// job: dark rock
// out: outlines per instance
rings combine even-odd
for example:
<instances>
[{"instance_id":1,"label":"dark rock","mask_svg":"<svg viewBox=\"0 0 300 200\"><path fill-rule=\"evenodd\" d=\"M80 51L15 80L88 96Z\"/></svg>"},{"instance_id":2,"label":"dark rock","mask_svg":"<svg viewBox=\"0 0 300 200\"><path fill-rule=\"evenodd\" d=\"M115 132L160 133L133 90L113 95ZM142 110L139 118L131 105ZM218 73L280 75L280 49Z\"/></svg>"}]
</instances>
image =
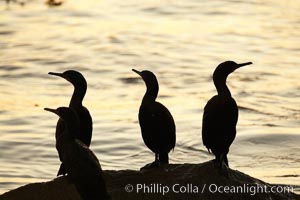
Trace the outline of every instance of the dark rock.
<instances>
[{"instance_id":1,"label":"dark rock","mask_svg":"<svg viewBox=\"0 0 300 200\"><path fill-rule=\"evenodd\" d=\"M221 175L215 166L214 161L198 164L171 164L162 168L150 169L142 171L127 170L115 171L103 171L109 193L113 200L126 200L143 199L156 200L163 199L216 200L246 200L250 199L261 200L300 200L300 196L290 191L281 191L283 189L292 189L288 186L282 186L269 184L249 176L236 170L228 169L228 177ZM74 185L68 182L65 177L59 177L51 181L43 183L37 183L29 184L14 190L8 192L0 196L0 200L75 200L79 200L80 198ZM275 192L276 189L280 190L281 192ZM216 191L218 186L220 192Z\"/></svg>"}]
</instances>

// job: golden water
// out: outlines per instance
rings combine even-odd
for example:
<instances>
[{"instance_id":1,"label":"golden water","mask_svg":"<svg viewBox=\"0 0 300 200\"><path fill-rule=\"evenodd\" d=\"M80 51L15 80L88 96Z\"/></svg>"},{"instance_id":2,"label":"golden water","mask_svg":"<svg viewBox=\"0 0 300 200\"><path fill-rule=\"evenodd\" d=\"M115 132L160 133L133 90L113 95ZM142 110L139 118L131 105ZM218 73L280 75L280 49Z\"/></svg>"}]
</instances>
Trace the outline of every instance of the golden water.
<instances>
[{"instance_id":1,"label":"golden water","mask_svg":"<svg viewBox=\"0 0 300 200\"><path fill-rule=\"evenodd\" d=\"M62 72L68 69L80 70L88 80L88 91L83 104L89 108L94 121L93 141L91 147L98 157L104 169L138 169L153 160L154 156L143 144L137 118L138 107L145 90L144 84L131 69L147 69L156 73L160 86L159 101L167 106L175 118L177 129L177 144L174 152L170 154L171 163L198 163L213 159L212 155L208 154L201 141L201 128L203 108L208 99L216 93L211 78L212 72L219 63L229 59L238 62L253 61L253 65L240 69L229 77L228 84L240 108L237 137L230 150L229 159L231 167L272 183L300 185L300 80L300 2L295 0L254 0L247 2L235 0L220 1L176 0L127 1L113 0L66 1L62 7L49 8L40 1L34 0L29 2L23 7L13 4L7 8L4 2L0 2L0 133L0 193L4 192L30 182L45 181L54 178L59 165L54 136L57 117L42 110L46 107L67 106L73 89L71 85L62 79L47 75L48 71Z\"/></svg>"}]
</instances>

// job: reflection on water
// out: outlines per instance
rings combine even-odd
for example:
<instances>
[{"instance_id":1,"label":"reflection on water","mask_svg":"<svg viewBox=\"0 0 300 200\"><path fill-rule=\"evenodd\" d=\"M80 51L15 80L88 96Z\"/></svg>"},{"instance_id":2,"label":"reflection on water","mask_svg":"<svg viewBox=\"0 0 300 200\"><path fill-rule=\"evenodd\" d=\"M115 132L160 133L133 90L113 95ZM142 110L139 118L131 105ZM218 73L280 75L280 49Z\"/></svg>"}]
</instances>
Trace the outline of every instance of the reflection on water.
<instances>
[{"instance_id":1,"label":"reflection on water","mask_svg":"<svg viewBox=\"0 0 300 200\"><path fill-rule=\"evenodd\" d=\"M31 1L24 7L11 4L8 10L4 3L0 5L0 87L1 91L0 110L0 193L27 183L52 179L56 173L59 163L55 146L54 134L57 117L43 111L43 107L54 107L67 105L73 89L71 85L63 80L51 78L46 74L50 71L62 72L67 69L76 69L84 74L88 82L88 90L84 103L89 109L94 119L94 133L91 147L96 153L104 169L136 169L153 160L153 155L143 144L137 119L138 108L145 89L142 82L132 73L131 68L153 70L156 74L160 84L159 99L172 111L177 127L177 145L174 152L170 154L171 162L181 163L188 162L198 163L214 158L206 152L201 142L201 124L203 108L206 102L216 92L210 77L216 65L225 60L234 60L238 62L253 61L253 65L239 70L229 77L228 84L240 108L237 139L232 146L229 158L232 167L269 182L300 185L299 152L300 133L299 124L299 91L300 87L299 76L300 16L299 11L300 5L299 1L265 1L255 0L250 2L236 1L158 1L154 0L141 3L134 1L87 1L67 1L62 7L49 8L38 1Z\"/></svg>"}]
</instances>

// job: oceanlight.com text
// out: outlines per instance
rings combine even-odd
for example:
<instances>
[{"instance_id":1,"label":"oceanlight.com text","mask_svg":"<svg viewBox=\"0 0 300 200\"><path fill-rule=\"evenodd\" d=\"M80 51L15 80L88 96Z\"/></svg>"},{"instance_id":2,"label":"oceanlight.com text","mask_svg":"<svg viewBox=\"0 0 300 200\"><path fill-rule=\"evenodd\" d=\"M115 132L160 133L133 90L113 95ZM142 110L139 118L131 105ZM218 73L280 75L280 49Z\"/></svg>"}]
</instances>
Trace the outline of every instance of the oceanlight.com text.
<instances>
[{"instance_id":1,"label":"oceanlight.com text","mask_svg":"<svg viewBox=\"0 0 300 200\"><path fill-rule=\"evenodd\" d=\"M145 194L160 194L165 195L169 193L182 194L198 194L205 193L236 194L248 194L252 196L261 193L293 193L293 187L291 186L268 185L258 184L254 184L232 185L226 185L210 184L196 185L191 183L189 184L180 184L166 185L159 183L152 183L150 184L127 184L124 188L126 192L130 193Z\"/></svg>"}]
</instances>

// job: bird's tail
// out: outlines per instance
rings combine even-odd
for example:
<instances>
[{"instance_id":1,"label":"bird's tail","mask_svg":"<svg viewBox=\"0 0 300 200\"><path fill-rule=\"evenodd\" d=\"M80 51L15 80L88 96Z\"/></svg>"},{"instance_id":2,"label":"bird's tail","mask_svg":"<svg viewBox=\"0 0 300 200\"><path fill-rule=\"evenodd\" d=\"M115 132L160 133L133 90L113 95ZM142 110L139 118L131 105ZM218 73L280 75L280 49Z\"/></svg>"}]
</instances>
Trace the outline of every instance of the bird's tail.
<instances>
[{"instance_id":1,"label":"bird's tail","mask_svg":"<svg viewBox=\"0 0 300 200\"><path fill-rule=\"evenodd\" d=\"M211 150L208 146L207 149L209 153L210 154L211 154Z\"/></svg>"},{"instance_id":2,"label":"bird's tail","mask_svg":"<svg viewBox=\"0 0 300 200\"><path fill-rule=\"evenodd\" d=\"M63 164L62 162L58 171L57 176L64 175L67 173Z\"/></svg>"},{"instance_id":3,"label":"bird's tail","mask_svg":"<svg viewBox=\"0 0 300 200\"><path fill-rule=\"evenodd\" d=\"M229 167L228 163L227 154L222 154L218 156L216 156L216 161L217 161L216 163L218 167L219 171L220 174L226 177L229 177L229 170L228 172Z\"/></svg>"},{"instance_id":4,"label":"bird's tail","mask_svg":"<svg viewBox=\"0 0 300 200\"><path fill-rule=\"evenodd\" d=\"M229 169L229 163L228 162L227 155L226 153L223 157L223 161L227 166Z\"/></svg>"},{"instance_id":5,"label":"bird's tail","mask_svg":"<svg viewBox=\"0 0 300 200\"><path fill-rule=\"evenodd\" d=\"M229 167L227 156L227 154L222 154L218 157L220 158L218 159L221 165L227 165L225 166Z\"/></svg>"}]
</instances>

